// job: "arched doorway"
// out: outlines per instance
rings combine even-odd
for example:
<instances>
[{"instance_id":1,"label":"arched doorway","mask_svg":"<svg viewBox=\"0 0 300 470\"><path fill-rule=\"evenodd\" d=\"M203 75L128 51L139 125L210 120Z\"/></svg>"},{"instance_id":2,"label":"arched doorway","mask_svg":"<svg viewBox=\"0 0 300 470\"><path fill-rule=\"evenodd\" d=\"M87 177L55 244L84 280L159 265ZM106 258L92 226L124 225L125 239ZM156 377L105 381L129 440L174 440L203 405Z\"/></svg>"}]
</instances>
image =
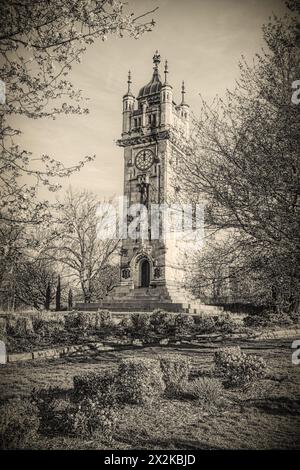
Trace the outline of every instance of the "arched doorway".
<instances>
[{"instance_id":1,"label":"arched doorway","mask_svg":"<svg viewBox=\"0 0 300 470\"><path fill-rule=\"evenodd\" d=\"M145 259L141 261L140 268L140 281L141 279L140 286L143 287L149 287L150 283L150 265L148 260L146 259Z\"/></svg>"}]
</instances>

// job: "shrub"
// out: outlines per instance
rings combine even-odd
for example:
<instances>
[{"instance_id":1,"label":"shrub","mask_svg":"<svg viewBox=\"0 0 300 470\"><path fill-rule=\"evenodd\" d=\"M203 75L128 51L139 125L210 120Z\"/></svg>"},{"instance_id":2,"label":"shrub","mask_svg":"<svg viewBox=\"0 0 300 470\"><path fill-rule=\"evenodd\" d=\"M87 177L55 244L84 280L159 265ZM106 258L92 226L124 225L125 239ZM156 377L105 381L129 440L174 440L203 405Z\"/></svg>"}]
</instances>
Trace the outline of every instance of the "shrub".
<instances>
[{"instance_id":1,"label":"shrub","mask_svg":"<svg viewBox=\"0 0 300 470\"><path fill-rule=\"evenodd\" d=\"M195 317L195 327L198 333L203 334L207 334L212 333L215 331L216 327L216 323L213 317L203 314L203 315Z\"/></svg>"},{"instance_id":2,"label":"shrub","mask_svg":"<svg viewBox=\"0 0 300 470\"><path fill-rule=\"evenodd\" d=\"M96 328L103 329L113 329L115 325L113 321L111 312L110 312L107 310L100 310L96 312L97 321L96 319Z\"/></svg>"},{"instance_id":3,"label":"shrub","mask_svg":"<svg viewBox=\"0 0 300 470\"><path fill-rule=\"evenodd\" d=\"M221 381L215 378L203 377L186 383L184 387L185 395L192 399L198 400L201 404L206 405L215 405L219 403L223 393L223 387Z\"/></svg>"},{"instance_id":4,"label":"shrub","mask_svg":"<svg viewBox=\"0 0 300 470\"><path fill-rule=\"evenodd\" d=\"M18 315L12 315L12 316L8 318L7 327L7 331L8 335L16 336L19 337L23 337L32 335L34 332L32 319L29 317L22 316Z\"/></svg>"},{"instance_id":5,"label":"shrub","mask_svg":"<svg viewBox=\"0 0 300 470\"><path fill-rule=\"evenodd\" d=\"M28 442L35 438L39 427L39 422L38 411L35 405L31 403L29 399L14 399L16 398L10 400L1 407L0 412L0 445L1 449L18 449L26 446Z\"/></svg>"},{"instance_id":6,"label":"shrub","mask_svg":"<svg viewBox=\"0 0 300 470\"><path fill-rule=\"evenodd\" d=\"M296 310L298 311L294 311L290 313L290 317L293 323L297 324L300 323L300 310Z\"/></svg>"},{"instance_id":7,"label":"shrub","mask_svg":"<svg viewBox=\"0 0 300 470\"><path fill-rule=\"evenodd\" d=\"M110 442L117 427L119 415L117 410L111 407L102 408L97 399L97 396L91 398L87 397L80 401L75 409L71 411L68 418L71 424L72 433L77 436L84 437L99 436Z\"/></svg>"},{"instance_id":8,"label":"shrub","mask_svg":"<svg viewBox=\"0 0 300 470\"><path fill-rule=\"evenodd\" d=\"M37 407L40 420L40 431L44 434L49 435L66 434L70 431L68 418L70 402L67 397L67 392L57 387L50 387L45 389L33 390L31 394L31 402Z\"/></svg>"},{"instance_id":9,"label":"shrub","mask_svg":"<svg viewBox=\"0 0 300 470\"><path fill-rule=\"evenodd\" d=\"M241 350L239 346L234 346L236 347L228 347L222 348L215 352L214 356L215 370L216 373L221 374L224 367L226 367L227 361L228 363L228 358L232 359L230 358L236 357L241 355Z\"/></svg>"},{"instance_id":10,"label":"shrub","mask_svg":"<svg viewBox=\"0 0 300 470\"><path fill-rule=\"evenodd\" d=\"M169 354L160 357L160 366L163 374L163 378L166 388L166 393L169 395L176 395L176 389L181 385L187 382L190 370L190 359L186 356L178 354Z\"/></svg>"},{"instance_id":11,"label":"shrub","mask_svg":"<svg viewBox=\"0 0 300 470\"><path fill-rule=\"evenodd\" d=\"M6 322L5 318L0 318L0 340L4 340L6 339L6 335L7 329Z\"/></svg>"},{"instance_id":12,"label":"shrub","mask_svg":"<svg viewBox=\"0 0 300 470\"><path fill-rule=\"evenodd\" d=\"M118 381L123 400L125 403L138 404L145 404L150 403L162 394L165 387L159 361L153 359L135 358L122 360L119 366L118 373Z\"/></svg>"},{"instance_id":13,"label":"shrub","mask_svg":"<svg viewBox=\"0 0 300 470\"><path fill-rule=\"evenodd\" d=\"M249 327L262 327L269 326L270 321L268 315L261 313L263 314L255 314L247 315L243 320L244 326Z\"/></svg>"},{"instance_id":14,"label":"shrub","mask_svg":"<svg viewBox=\"0 0 300 470\"><path fill-rule=\"evenodd\" d=\"M110 439L114 431L117 421L118 412L112 405L112 399L107 396L107 401L103 400L103 394L96 389L86 387L86 395L83 390L71 400L67 392L57 388L41 389L32 393L32 400L37 406L41 424L40 429L44 434L52 436L57 435L67 435L87 437L100 433L106 440ZM95 381L90 380L86 382L95 384ZM79 379L76 384L79 386Z\"/></svg>"},{"instance_id":15,"label":"shrub","mask_svg":"<svg viewBox=\"0 0 300 470\"><path fill-rule=\"evenodd\" d=\"M79 326L78 313L79 312L70 312L65 315L65 326L68 331L71 329L77 328Z\"/></svg>"},{"instance_id":16,"label":"shrub","mask_svg":"<svg viewBox=\"0 0 300 470\"><path fill-rule=\"evenodd\" d=\"M90 329L96 329L97 319L96 315L94 313L88 312L78 312L77 315L77 327L83 331L84 332L85 332Z\"/></svg>"},{"instance_id":17,"label":"shrub","mask_svg":"<svg viewBox=\"0 0 300 470\"><path fill-rule=\"evenodd\" d=\"M237 324L229 313L226 313L219 315L215 323L215 327L217 331L219 331L223 333L232 333L236 330L237 326Z\"/></svg>"},{"instance_id":18,"label":"shrub","mask_svg":"<svg viewBox=\"0 0 300 470\"><path fill-rule=\"evenodd\" d=\"M232 387L240 387L252 384L259 379L264 377L266 373L266 366L265 362L262 358L241 352L240 347L234 348L225 348L216 352L215 355L215 369L217 374L223 377L225 385Z\"/></svg>"},{"instance_id":19,"label":"shrub","mask_svg":"<svg viewBox=\"0 0 300 470\"><path fill-rule=\"evenodd\" d=\"M130 317L131 325L131 332L133 337L138 338L146 338L149 336L150 330L150 315L146 313L132 313Z\"/></svg>"},{"instance_id":20,"label":"shrub","mask_svg":"<svg viewBox=\"0 0 300 470\"><path fill-rule=\"evenodd\" d=\"M292 324L297 321L295 314L288 314L284 312L265 311L259 314L254 314L246 316L243 321L245 326L257 328L275 326L288 326Z\"/></svg>"},{"instance_id":21,"label":"shrub","mask_svg":"<svg viewBox=\"0 0 300 470\"><path fill-rule=\"evenodd\" d=\"M45 320L40 317L38 317L33 319L33 325L34 333L41 337L47 337L51 339L57 340L59 336L64 330L64 323L51 319Z\"/></svg>"},{"instance_id":22,"label":"shrub","mask_svg":"<svg viewBox=\"0 0 300 470\"><path fill-rule=\"evenodd\" d=\"M160 335L164 335L168 336L172 331L174 328L175 323L175 319L174 315L156 308L151 314L150 317L150 324L151 328L155 334Z\"/></svg>"},{"instance_id":23,"label":"shrub","mask_svg":"<svg viewBox=\"0 0 300 470\"><path fill-rule=\"evenodd\" d=\"M179 336L192 333L195 325L193 316L187 314L183 314L181 313L175 316L175 332L176 336Z\"/></svg>"},{"instance_id":24,"label":"shrub","mask_svg":"<svg viewBox=\"0 0 300 470\"><path fill-rule=\"evenodd\" d=\"M120 401L120 394L118 386L118 382L116 373L115 373L109 371L96 374L92 372L78 376L74 376L73 381L74 385L73 396L74 401L77 402L85 398L95 398L104 406L112 406L116 404Z\"/></svg>"},{"instance_id":25,"label":"shrub","mask_svg":"<svg viewBox=\"0 0 300 470\"><path fill-rule=\"evenodd\" d=\"M110 312L106 310L99 310L95 312L82 312L70 313L65 316L67 328L77 329L79 328L85 332L89 330L102 330L104 331L108 329L112 331L115 325L112 319L112 316Z\"/></svg>"},{"instance_id":26,"label":"shrub","mask_svg":"<svg viewBox=\"0 0 300 470\"><path fill-rule=\"evenodd\" d=\"M131 334L132 328L131 320L129 318L125 317L124 316L117 326L117 331L120 336L125 335L127 336Z\"/></svg>"}]
</instances>

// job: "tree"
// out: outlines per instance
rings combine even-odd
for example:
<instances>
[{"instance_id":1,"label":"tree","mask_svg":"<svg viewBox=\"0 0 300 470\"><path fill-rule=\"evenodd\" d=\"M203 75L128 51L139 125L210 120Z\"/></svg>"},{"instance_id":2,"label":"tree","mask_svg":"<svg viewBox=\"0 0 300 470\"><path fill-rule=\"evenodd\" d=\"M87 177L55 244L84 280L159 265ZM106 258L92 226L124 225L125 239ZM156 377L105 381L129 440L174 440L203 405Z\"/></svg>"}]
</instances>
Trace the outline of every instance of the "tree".
<instances>
[{"instance_id":1,"label":"tree","mask_svg":"<svg viewBox=\"0 0 300 470\"><path fill-rule=\"evenodd\" d=\"M15 290L16 302L18 306L24 306L24 305L38 309L46 308L47 310L50 308L50 304L53 299L52 291L54 293L55 279L55 274L51 267L51 265L43 260L31 260L25 259L20 263L18 265L18 269L16 269L15 278Z\"/></svg>"},{"instance_id":2,"label":"tree","mask_svg":"<svg viewBox=\"0 0 300 470\"><path fill-rule=\"evenodd\" d=\"M0 52L1 56L0 73L0 228L1 254L0 285L2 290L8 276L14 278L13 267L22 261L23 253L36 248L36 241L31 236L32 227L42 223L50 224L53 210L48 201L39 197L39 189L42 185L52 192L60 189L59 179L70 175L95 157L86 156L80 161L69 167L47 154L47 150L41 155L34 155L20 144L21 129L17 128L13 124L19 116L31 119L50 118L54 119L61 114L84 114L88 112L81 90L76 90L72 82L68 77L74 64L79 62L88 47L96 41L105 40L111 35L122 37L126 34L134 38L153 28L155 21L144 21L148 13L136 17L131 13L126 13L123 2L119 0L3 0L0 4Z\"/></svg>"},{"instance_id":3,"label":"tree","mask_svg":"<svg viewBox=\"0 0 300 470\"><path fill-rule=\"evenodd\" d=\"M70 277L80 285L85 302L89 302L93 299L97 299L97 292L99 292L99 283L104 291L111 285L112 280L110 272L111 265L115 264L115 259L119 245L119 239L115 238L110 238L102 239L98 237L98 231L106 222L106 213L105 209L101 215L97 212L99 205L99 199L92 193L87 191L79 192L71 189L67 191L64 201L60 206L57 216L57 222L53 230L49 232L48 236L45 240L41 256L53 262L58 263L66 267Z\"/></svg>"},{"instance_id":4,"label":"tree","mask_svg":"<svg viewBox=\"0 0 300 470\"><path fill-rule=\"evenodd\" d=\"M51 286L50 282L48 282L46 292L45 301L44 305L46 310L48 310L50 309L51 297Z\"/></svg>"},{"instance_id":5,"label":"tree","mask_svg":"<svg viewBox=\"0 0 300 470\"><path fill-rule=\"evenodd\" d=\"M68 310L71 311L73 307L73 293L71 288L70 287L68 294Z\"/></svg>"},{"instance_id":6,"label":"tree","mask_svg":"<svg viewBox=\"0 0 300 470\"><path fill-rule=\"evenodd\" d=\"M14 115L24 116L31 119L44 118L54 118L60 114L87 113L88 109L82 106L83 98L80 90L76 90L68 77L73 65L80 61L88 46L99 40L105 40L112 34L122 37L126 34L135 38L147 31L151 31L154 21L142 22L147 13L136 17L131 13L124 13L124 4L118 0L49 0L45 1L33 0L3 0L0 4L0 52L2 56L2 64L0 74L6 89L5 103L1 106L0 119L0 161L1 171L0 220L11 222L39 223L47 214L48 203L37 199L38 186L44 185L51 191L56 191L60 187L54 178L68 176L93 157L88 156L70 168L46 154L34 158L30 151L21 148L16 140L22 132L10 126Z\"/></svg>"},{"instance_id":7,"label":"tree","mask_svg":"<svg viewBox=\"0 0 300 470\"><path fill-rule=\"evenodd\" d=\"M299 43L299 20L290 14L283 19L275 18L263 27L264 38L268 49L257 55L253 65L249 66L243 58L240 64L240 78L234 90L227 92L225 99L218 98L209 106L203 99L201 117L195 121L194 137L187 156L183 158L177 170L181 183L187 194L196 194L199 199L206 201L205 217L208 228L232 236L235 242L230 247L237 252L242 250L244 273L258 271L261 287L265 288L265 299L273 298L273 305L291 311L299 308L299 272L297 267L300 260L299 232L300 144L300 106L292 103L292 83L300 78ZM291 3L299 12L299 1Z\"/></svg>"},{"instance_id":8,"label":"tree","mask_svg":"<svg viewBox=\"0 0 300 470\"><path fill-rule=\"evenodd\" d=\"M61 309L61 281L60 276L59 274L56 289L56 298L55 296L56 302L56 311L60 311Z\"/></svg>"},{"instance_id":9,"label":"tree","mask_svg":"<svg viewBox=\"0 0 300 470\"><path fill-rule=\"evenodd\" d=\"M96 300L104 299L113 289L117 285L119 281L119 266L112 260L106 264L94 277L92 283L93 298Z\"/></svg>"}]
</instances>

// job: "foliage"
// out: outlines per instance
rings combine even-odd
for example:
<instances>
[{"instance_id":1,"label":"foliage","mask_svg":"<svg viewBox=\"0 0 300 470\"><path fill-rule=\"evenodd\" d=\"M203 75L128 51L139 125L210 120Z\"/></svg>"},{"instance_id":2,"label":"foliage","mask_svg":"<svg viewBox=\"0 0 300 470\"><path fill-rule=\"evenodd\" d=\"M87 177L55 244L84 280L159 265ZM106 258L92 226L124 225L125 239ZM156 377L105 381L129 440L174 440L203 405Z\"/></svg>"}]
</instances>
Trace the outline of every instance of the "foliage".
<instances>
[{"instance_id":1,"label":"foliage","mask_svg":"<svg viewBox=\"0 0 300 470\"><path fill-rule=\"evenodd\" d=\"M34 222L38 221L41 213L47 204L36 202L37 185L42 184L54 192L60 186L53 182L53 177L69 176L74 170L79 169L88 158L69 168L45 154L38 159L39 167L31 165L31 152L22 149L14 142L14 138L20 134L19 130L11 128L6 119L14 114L33 119L49 117L53 118L61 114L77 114L88 113L87 109L81 106L83 98L80 90L76 90L68 77L73 65L79 63L88 46L99 40L106 40L109 34L121 37L126 34L135 37L152 29L154 22L142 23L132 14L124 13L124 4L120 1L74 0L51 0L44 2L29 1L16 3L4 0L0 8L1 27L0 50L2 57L1 78L6 84L6 99L1 116L2 142L1 164L4 184L1 194L1 218L14 219L14 208L22 209L18 219L28 221L32 215ZM18 179L23 176L31 177L27 185L23 177L21 184Z\"/></svg>"},{"instance_id":2,"label":"foliage","mask_svg":"<svg viewBox=\"0 0 300 470\"><path fill-rule=\"evenodd\" d=\"M22 316L17 314L13 315L8 316L7 324L7 331L8 335L20 337L31 335L34 333L34 329L33 322L31 318L26 316Z\"/></svg>"},{"instance_id":3,"label":"foliage","mask_svg":"<svg viewBox=\"0 0 300 470\"><path fill-rule=\"evenodd\" d=\"M102 384L102 390L93 388L91 385L96 383L91 377L87 380L78 376L74 382L77 388L72 397L72 402L67 392L56 387L47 389L33 390L31 396L31 400L37 407L40 418L40 431L44 434L49 436L60 435L66 435L86 437L96 436L100 434L107 440L110 440L117 424L118 413L114 406L115 402L111 399L109 387L105 390ZM80 390L79 384L84 384L84 390Z\"/></svg>"},{"instance_id":4,"label":"foliage","mask_svg":"<svg viewBox=\"0 0 300 470\"><path fill-rule=\"evenodd\" d=\"M65 317L66 321L66 329L79 329L84 332L91 331L98 331L104 333L111 333L114 331L115 325L113 321L112 316L110 312L106 310L101 310L94 312L83 312L85 311L68 313Z\"/></svg>"},{"instance_id":5,"label":"foliage","mask_svg":"<svg viewBox=\"0 0 300 470\"><path fill-rule=\"evenodd\" d=\"M264 377L266 373L266 362L260 357L241 352L240 347L234 347L232 348L225 348L217 351L214 356L215 366L215 370L218 375L223 378L225 384L229 387L242 387L253 384L259 379Z\"/></svg>"},{"instance_id":6,"label":"foliage","mask_svg":"<svg viewBox=\"0 0 300 470\"><path fill-rule=\"evenodd\" d=\"M150 326L154 333L158 335L169 336L172 332L174 328L175 323L174 319L175 321L174 315L159 309L156 309L151 313L150 318Z\"/></svg>"},{"instance_id":7,"label":"foliage","mask_svg":"<svg viewBox=\"0 0 300 470\"><path fill-rule=\"evenodd\" d=\"M53 318L45 319L41 317L37 316L38 317L33 317L33 329L35 334L42 338L49 338L53 340L53 341L57 341L61 334L61 333L65 331L65 324L62 318L61 319L57 318Z\"/></svg>"},{"instance_id":8,"label":"foliage","mask_svg":"<svg viewBox=\"0 0 300 470\"><path fill-rule=\"evenodd\" d=\"M103 406L113 406L120 403L120 392L116 373L110 372L103 372L101 373L89 373L78 376L74 376L73 381L74 385L73 396L74 401L78 402L86 398L94 398Z\"/></svg>"},{"instance_id":9,"label":"foliage","mask_svg":"<svg viewBox=\"0 0 300 470\"><path fill-rule=\"evenodd\" d=\"M215 320L212 316L204 315L198 316L195 317L195 329L198 333L202 334L206 334L213 333L214 332L216 328L216 324Z\"/></svg>"},{"instance_id":10,"label":"foliage","mask_svg":"<svg viewBox=\"0 0 300 470\"><path fill-rule=\"evenodd\" d=\"M50 309L51 297L51 286L50 282L48 282L46 290L45 300L44 305L46 310L48 310Z\"/></svg>"},{"instance_id":11,"label":"foliage","mask_svg":"<svg viewBox=\"0 0 300 470\"><path fill-rule=\"evenodd\" d=\"M74 389L72 395L72 400L75 406L70 415L70 419L72 431L75 435L86 436L84 437L101 435L106 440L110 441L115 431L119 417L119 410L121 405L120 392L117 374L112 372L107 371L100 373L89 373L78 376L74 376Z\"/></svg>"},{"instance_id":12,"label":"foliage","mask_svg":"<svg viewBox=\"0 0 300 470\"><path fill-rule=\"evenodd\" d=\"M236 330L237 326L237 324L229 313L225 313L218 316L215 324L216 330L226 334L227 333L232 333Z\"/></svg>"},{"instance_id":13,"label":"foliage","mask_svg":"<svg viewBox=\"0 0 300 470\"><path fill-rule=\"evenodd\" d=\"M100 405L96 396L92 398L86 397L73 409L71 409L68 418L73 435L86 438L91 437L100 437L105 440L110 442L114 434L118 424L119 419L119 413L117 409L111 407L103 408L101 402Z\"/></svg>"},{"instance_id":14,"label":"foliage","mask_svg":"<svg viewBox=\"0 0 300 470\"><path fill-rule=\"evenodd\" d=\"M71 288L70 287L68 294L68 310L71 311L73 307L73 293Z\"/></svg>"},{"instance_id":15,"label":"foliage","mask_svg":"<svg viewBox=\"0 0 300 470\"><path fill-rule=\"evenodd\" d=\"M14 398L9 400L1 406L0 413L0 449L18 449L23 448L35 438L39 428L38 410L36 406L29 401L31 400L25 399Z\"/></svg>"},{"instance_id":16,"label":"foliage","mask_svg":"<svg viewBox=\"0 0 300 470\"><path fill-rule=\"evenodd\" d=\"M50 263L36 259L28 261L24 259L23 261L18 264L18 268L15 273L15 283L16 287L15 292L17 304L22 306L26 305L37 309L50 308L50 304L54 297L52 291L54 294L55 280L55 274L50 264Z\"/></svg>"},{"instance_id":17,"label":"foliage","mask_svg":"<svg viewBox=\"0 0 300 470\"><path fill-rule=\"evenodd\" d=\"M45 152L40 155L35 155L20 144L21 129L14 127L12 123L21 122L25 119L55 118L60 115L87 114L88 110L81 90L77 89L68 77L74 65L80 63L85 52L94 42L106 40L111 34L120 37L127 35L136 38L147 31L151 31L154 25L154 21L145 21L147 13L137 16L130 12L126 12L126 5L120 0L49 0L45 2L30 0L19 2L4 0L0 3L0 53L2 58L0 69L1 82L5 83L5 102L1 104L0 115L0 154L1 178L0 201L0 243L3 248L0 252L0 285L7 289L7 281L15 283L15 274L20 263L29 261L39 242L33 232L33 227L39 227L42 223L46 228L51 226L55 208L59 209L59 204L50 204L47 197L41 198L40 188L55 192L61 188L58 179L68 177L95 157L90 155L85 156L79 161L67 167L64 163ZM9 291L7 302L11 305L15 293Z\"/></svg>"},{"instance_id":18,"label":"foliage","mask_svg":"<svg viewBox=\"0 0 300 470\"><path fill-rule=\"evenodd\" d=\"M56 302L56 311L60 311L61 309L61 281L60 276L59 274L56 289L56 294L55 298Z\"/></svg>"},{"instance_id":19,"label":"foliage","mask_svg":"<svg viewBox=\"0 0 300 470\"><path fill-rule=\"evenodd\" d=\"M243 58L240 63L240 75L235 88L227 92L224 98L217 97L211 105L203 101L201 114L195 123L194 133L189 143L189 151L183 156L176 170L182 192L182 199L197 202L206 201L205 208L207 231L218 232L222 236L212 238L211 246L195 260L193 286L198 290L208 290L208 296L221 296L220 281L224 289L232 281L230 269L232 268L237 286L231 293L236 302L243 300L258 305L273 307L280 311L294 312L299 310L299 235L300 227L299 204L300 142L298 137L300 133L300 106L292 102L293 85L300 77L299 48L299 18L290 12L284 18L274 17L262 28L265 46L249 66ZM293 1L293 8L299 12L299 3Z\"/></svg>"},{"instance_id":20,"label":"foliage","mask_svg":"<svg viewBox=\"0 0 300 470\"><path fill-rule=\"evenodd\" d=\"M196 379L192 381L187 382L183 388L185 396L197 400L201 405L208 406L217 405L220 401L222 397L223 393L223 389L222 384L219 379L207 377L202 377Z\"/></svg>"},{"instance_id":21,"label":"foliage","mask_svg":"<svg viewBox=\"0 0 300 470\"><path fill-rule=\"evenodd\" d=\"M194 326L194 320L193 316L186 314L180 313L175 316L175 335L177 336L181 336L186 334L190 334L193 330Z\"/></svg>"},{"instance_id":22,"label":"foliage","mask_svg":"<svg viewBox=\"0 0 300 470\"><path fill-rule=\"evenodd\" d=\"M175 392L179 386L181 386L187 382L188 380L191 365L189 357L179 354L167 354L160 357L160 365L163 375L163 379L166 386L166 393L172 396Z\"/></svg>"},{"instance_id":23,"label":"foliage","mask_svg":"<svg viewBox=\"0 0 300 470\"><path fill-rule=\"evenodd\" d=\"M95 313L85 312L76 312L75 314L71 314L67 315L66 320L68 326L69 324L69 327L77 328L85 332L86 331L90 329L95 329L96 325L96 318L94 314Z\"/></svg>"},{"instance_id":24,"label":"foliage","mask_svg":"<svg viewBox=\"0 0 300 470\"><path fill-rule=\"evenodd\" d=\"M296 315L293 316L286 313L282 312L263 311L262 313L256 314L247 315L243 320L245 326L248 327L260 328L264 327L281 326L288 326L292 324L296 319Z\"/></svg>"},{"instance_id":25,"label":"foliage","mask_svg":"<svg viewBox=\"0 0 300 470\"><path fill-rule=\"evenodd\" d=\"M59 263L64 266L73 282L79 285L83 294L84 302L90 302L102 296L106 295L116 282L116 273L113 267L115 254L119 246L119 239L113 236L104 238L99 236L99 231L106 226L110 209L110 205L102 201L94 193L87 191L73 191L70 187L56 213L56 222L47 232L41 245L41 252L44 258L55 263Z\"/></svg>"},{"instance_id":26,"label":"foliage","mask_svg":"<svg viewBox=\"0 0 300 470\"><path fill-rule=\"evenodd\" d=\"M7 329L7 323L5 318L1 318L0 316L0 340L4 341L6 337Z\"/></svg>"},{"instance_id":27,"label":"foliage","mask_svg":"<svg viewBox=\"0 0 300 470\"><path fill-rule=\"evenodd\" d=\"M147 339L149 335L150 331L150 315L147 313L132 313L130 316L130 321L131 327L130 331L133 337L136 338L140 338Z\"/></svg>"},{"instance_id":28,"label":"foliage","mask_svg":"<svg viewBox=\"0 0 300 470\"><path fill-rule=\"evenodd\" d=\"M99 310L97 313L97 319L98 317L97 326L99 328L111 330L113 329L115 325L113 321L112 314L110 311L106 310Z\"/></svg>"},{"instance_id":29,"label":"foliage","mask_svg":"<svg viewBox=\"0 0 300 470\"><path fill-rule=\"evenodd\" d=\"M66 397L66 391L62 390L58 387L48 387L50 388L38 389L33 389L31 393L30 400L37 408L40 421L40 427L39 429L41 433L48 435L64 434L68 432L66 419L69 411L69 402Z\"/></svg>"},{"instance_id":30,"label":"foliage","mask_svg":"<svg viewBox=\"0 0 300 470\"><path fill-rule=\"evenodd\" d=\"M149 404L161 396L165 388L163 377L159 362L153 359L135 358L121 360L118 370L118 381L120 389L122 393L122 400L126 403L141 405Z\"/></svg>"},{"instance_id":31,"label":"foliage","mask_svg":"<svg viewBox=\"0 0 300 470\"><path fill-rule=\"evenodd\" d=\"M131 329L132 325L130 319L130 318L125 317L121 319L121 320L118 324L116 331L116 333L120 336L131 336Z\"/></svg>"}]
</instances>

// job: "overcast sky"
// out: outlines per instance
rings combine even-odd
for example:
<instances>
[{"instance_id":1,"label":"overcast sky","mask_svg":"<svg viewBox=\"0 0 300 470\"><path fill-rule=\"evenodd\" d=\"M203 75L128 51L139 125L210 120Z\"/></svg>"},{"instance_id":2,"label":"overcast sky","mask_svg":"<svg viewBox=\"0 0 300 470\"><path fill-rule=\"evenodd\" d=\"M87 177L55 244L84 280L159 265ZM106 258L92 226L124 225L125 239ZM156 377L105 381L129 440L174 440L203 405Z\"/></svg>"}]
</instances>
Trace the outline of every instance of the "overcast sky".
<instances>
[{"instance_id":1,"label":"overcast sky","mask_svg":"<svg viewBox=\"0 0 300 470\"><path fill-rule=\"evenodd\" d=\"M152 57L155 50L159 50L162 60L161 69L166 58L169 63L169 82L173 85L175 102L180 99L180 84L184 78L186 86L186 100L196 115L200 105L199 92L207 99L212 99L215 94L223 95L227 88L232 88L238 75L238 62L242 54L250 61L263 44L262 39L261 25L267 21L272 12L280 14L285 10L282 1L278 0L128 0L130 8L137 14L159 7L158 11L153 14L156 24L153 32L145 34L139 40L110 38L107 42L99 42L91 47L84 57L82 63L74 68L70 77L76 86L83 90L85 96L89 98L90 115L61 117L54 120L18 120L17 124L24 132L22 144L36 156L46 153L62 161L67 165L73 164L87 154L96 154L96 160L77 173L63 181L64 188L71 184L74 188L87 188L98 193L100 197L108 197L122 194L123 150L115 145L115 140L120 137L122 118L122 97L126 90L127 71L132 70L133 90L136 95L139 89L152 78Z\"/></svg>"}]
</instances>

